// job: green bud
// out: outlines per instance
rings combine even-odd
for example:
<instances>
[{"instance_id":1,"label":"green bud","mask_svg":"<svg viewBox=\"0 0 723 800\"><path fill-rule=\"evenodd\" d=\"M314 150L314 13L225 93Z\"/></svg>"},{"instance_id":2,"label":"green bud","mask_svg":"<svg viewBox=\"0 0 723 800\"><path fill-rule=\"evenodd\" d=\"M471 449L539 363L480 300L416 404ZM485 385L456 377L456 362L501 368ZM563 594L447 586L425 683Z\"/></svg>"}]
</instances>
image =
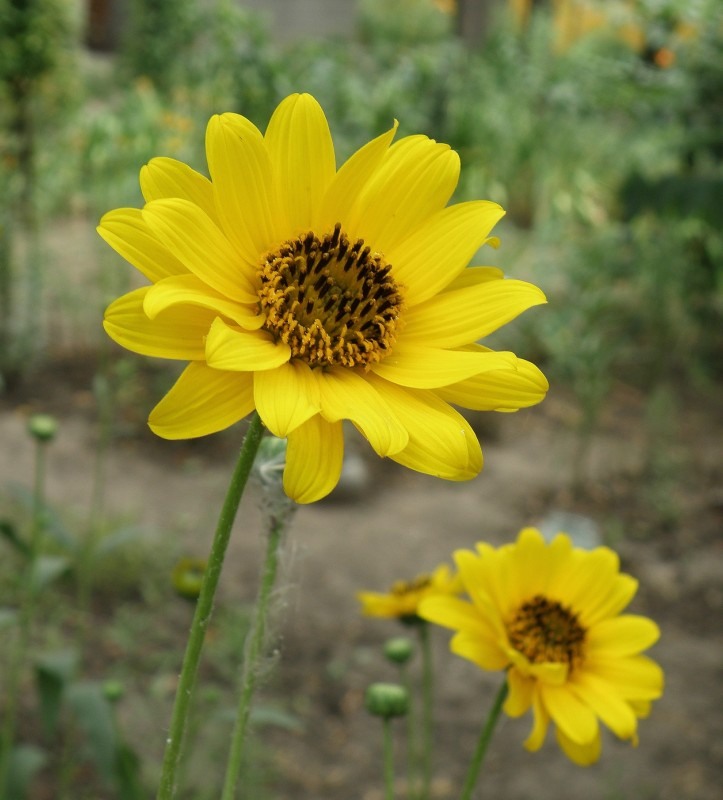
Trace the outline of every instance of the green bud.
<instances>
[{"instance_id":1,"label":"green bud","mask_svg":"<svg viewBox=\"0 0 723 800\"><path fill-rule=\"evenodd\" d=\"M57 420L52 416L45 414L35 414L29 418L27 429L29 433L39 442L49 442L54 438L57 432L58 426Z\"/></svg>"},{"instance_id":2,"label":"green bud","mask_svg":"<svg viewBox=\"0 0 723 800\"><path fill-rule=\"evenodd\" d=\"M172 573L172 580L173 586L178 594L187 599L196 600L200 593L207 564L205 560L191 557L184 557L179 560L175 566Z\"/></svg>"},{"instance_id":3,"label":"green bud","mask_svg":"<svg viewBox=\"0 0 723 800\"><path fill-rule=\"evenodd\" d=\"M113 679L109 679L104 682L102 686L103 693L106 699L111 702L116 702L121 699L124 693L124 686L120 681Z\"/></svg>"},{"instance_id":4,"label":"green bud","mask_svg":"<svg viewBox=\"0 0 723 800\"><path fill-rule=\"evenodd\" d=\"M387 719L406 715L409 707L409 693L404 687L397 684L385 683L374 683L367 688L365 696L365 706L371 714Z\"/></svg>"},{"instance_id":5,"label":"green bud","mask_svg":"<svg viewBox=\"0 0 723 800\"><path fill-rule=\"evenodd\" d=\"M395 637L387 641L384 646L384 655L390 662L402 665L408 662L412 656L414 651L414 647L412 641L405 637Z\"/></svg>"}]
</instances>

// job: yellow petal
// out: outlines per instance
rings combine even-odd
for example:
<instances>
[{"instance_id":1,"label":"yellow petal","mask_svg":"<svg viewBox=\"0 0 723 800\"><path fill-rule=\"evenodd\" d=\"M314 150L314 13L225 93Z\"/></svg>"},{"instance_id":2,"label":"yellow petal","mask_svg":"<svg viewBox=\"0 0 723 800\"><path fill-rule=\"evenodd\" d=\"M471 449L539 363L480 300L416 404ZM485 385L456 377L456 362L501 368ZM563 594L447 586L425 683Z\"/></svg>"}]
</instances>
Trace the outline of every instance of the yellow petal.
<instances>
[{"instance_id":1,"label":"yellow petal","mask_svg":"<svg viewBox=\"0 0 723 800\"><path fill-rule=\"evenodd\" d=\"M271 159L276 190L283 221L291 236L312 228L319 217L323 198L334 177L336 169L333 143L325 115L317 101L310 94L296 94L288 97L279 104L271 118L265 134L265 140Z\"/></svg>"},{"instance_id":2,"label":"yellow petal","mask_svg":"<svg viewBox=\"0 0 723 800\"><path fill-rule=\"evenodd\" d=\"M493 671L504 669L508 665L508 660L503 652L495 642L464 632L460 632L453 637L450 644L450 650L457 655L473 662L482 669Z\"/></svg>"},{"instance_id":3,"label":"yellow petal","mask_svg":"<svg viewBox=\"0 0 723 800\"><path fill-rule=\"evenodd\" d=\"M512 669L508 671L507 678L509 693L506 699L503 710L509 717L517 717L521 716L528 711L533 701L535 681L524 676L517 669Z\"/></svg>"},{"instance_id":4,"label":"yellow petal","mask_svg":"<svg viewBox=\"0 0 723 800\"><path fill-rule=\"evenodd\" d=\"M420 229L437 212L445 206L455 189L459 175L459 157L445 144L439 144L423 135L404 137L389 148L382 163L364 188L349 216L349 225L375 250L381 251L388 257L403 240Z\"/></svg>"},{"instance_id":5,"label":"yellow petal","mask_svg":"<svg viewBox=\"0 0 723 800\"><path fill-rule=\"evenodd\" d=\"M167 198L181 198L189 201L200 207L214 222L218 224L213 187L208 179L183 162L167 157L156 157L141 169L140 176L141 191L146 202Z\"/></svg>"},{"instance_id":6,"label":"yellow petal","mask_svg":"<svg viewBox=\"0 0 723 800\"><path fill-rule=\"evenodd\" d=\"M615 735L622 739L632 739L636 736L637 718L629 703L622 698L617 691L615 686L593 675L583 671L575 674L569 688L588 706Z\"/></svg>"},{"instance_id":7,"label":"yellow petal","mask_svg":"<svg viewBox=\"0 0 723 800\"><path fill-rule=\"evenodd\" d=\"M410 306L426 301L447 286L461 274L479 248L484 244L491 229L505 213L499 205L486 201L470 201L439 210L427 220L422 228L409 231L411 235L397 243L384 254L393 268L392 276L405 288L405 301Z\"/></svg>"},{"instance_id":8,"label":"yellow petal","mask_svg":"<svg viewBox=\"0 0 723 800\"><path fill-rule=\"evenodd\" d=\"M206 144L207 157L216 197L221 226L229 240L248 263L256 265L265 252L285 238L283 228L279 225L271 162L262 134L249 120L237 114L227 113L212 117L207 127Z\"/></svg>"},{"instance_id":9,"label":"yellow petal","mask_svg":"<svg viewBox=\"0 0 723 800\"><path fill-rule=\"evenodd\" d=\"M428 389L442 387L488 371L503 369L515 369L517 360L513 353L486 351L448 350L399 340L394 346L391 354L372 366L372 372L387 380L405 387L420 389Z\"/></svg>"},{"instance_id":10,"label":"yellow petal","mask_svg":"<svg viewBox=\"0 0 723 800\"><path fill-rule=\"evenodd\" d=\"M335 488L341 474L343 459L343 431L341 422L329 423L318 414L290 433L288 437L287 460L284 475L284 487L287 495L297 502L302 504L314 502L328 495Z\"/></svg>"},{"instance_id":11,"label":"yellow petal","mask_svg":"<svg viewBox=\"0 0 723 800\"><path fill-rule=\"evenodd\" d=\"M169 276L187 273L187 269L152 233L143 219L141 209L122 208L108 212L103 216L97 229L100 236L117 252L151 281L155 282Z\"/></svg>"},{"instance_id":12,"label":"yellow petal","mask_svg":"<svg viewBox=\"0 0 723 800\"><path fill-rule=\"evenodd\" d=\"M204 360L204 340L213 320L213 313L199 308L172 308L160 314L151 321L142 309L145 297L151 287L144 287L119 297L106 309L103 326L108 335L119 344L132 352L154 357L185 360Z\"/></svg>"},{"instance_id":13,"label":"yellow petal","mask_svg":"<svg viewBox=\"0 0 723 800\"><path fill-rule=\"evenodd\" d=\"M281 341L275 342L267 332L243 331L232 328L217 317L212 323L206 339L205 358L209 366L219 370L250 371L274 369L289 361L290 355L290 347Z\"/></svg>"},{"instance_id":14,"label":"yellow petal","mask_svg":"<svg viewBox=\"0 0 723 800\"><path fill-rule=\"evenodd\" d=\"M659 665L647 656L636 656L624 658L618 657L604 658L599 655L591 655L585 660L585 670L615 686L620 695L630 701L644 701L657 699L662 694L664 681L663 672Z\"/></svg>"},{"instance_id":15,"label":"yellow petal","mask_svg":"<svg viewBox=\"0 0 723 800\"><path fill-rule=\"evenodd\" d=\"M545 707L557 726L561 729L563 733L575 743L583 745L590 744L598 734L599 730L597 718L590 708L586 705L566 687L555 687L543 684L540 689Z\"/></svg>"},{"instance_id":16,"label":"yellow petal","mask_svg":"<svg viewBox=\"0 0 723 800\"><path fill-rule=\"evenodd\" d=\"M414 470L452 480L467 480L477 475L482 466L482 453L476 436L466 420L449 406L429 392L404 389L370 374L367 378L390 406L393 412L404 423L409 435L409 443L403 451L389 456L395 461Z\"/></svg>"},{"instance_id":17,"label":"yellow petal","mask_svg":"<svg viewBox=\"0 0 723 800\"><path fill-rule=\"evenodd\" d=\"M601 621L588 630L586 638L586 648L589 653L598 652L607 656L627 656L637 654L654 644L660 638L660 631L656 623L646 617L633 615L625 615Z\"/></svg>"},{"instance_id":18,"label":"yellow petal","mask_svg":"<svg viewBox=\"0 0 723 800\"><path fill-rule=\"evenodd\" d=\"M481 626L481 615L471 603L454 597L432 596L422 600L419 607L418 614L422 618L447 628L474 633L479 633Z\"/></svg>"},{"instance_id":19,"label":"yellow petal","mask_svg":"<svg viewBox=\"0 0 723 800\"><path fill-rule=\"evenodd\" d=\"M406 428L375 388L362 376L347 369L334 368L318 372L322 414L330 422L346 419L352 420L367 439L377 453L382 457L399 452L407 445L409 438Z\"/></svg>"},{"instance_id":20,"label":"yellow petal","mask_svg":"<svg viewBox=\"0 0 723 800\"><path fill-rule=\"evenodd\" d=\"M589 627L604 619L616 616L629 604L637 591L638 581L629 575L618 574L611 581L606 591L600 592L593 598L587 598L585 607L581 608L580 617L581 621L585 626Z\"/></svg>"},{"instance_id":21,"label":"yellow petal","mask_svg":"<svg viewBox=\"0 0 723 800\"><path fill-rule=\"evenodd\" d=\"M507 369L483 373L454 384L436 389L435 393L445 401L465 408L482 411L512 411L534 405L544 399L549 387L548 381L540 370L531 362L517 358L516 370Z\"/></svg>"},{"instance_id":22,"label":"yellow petal","mask_svg":"<svg viewBox=\"0 0 723 800\"><path fill-rule=\"evenodd\" d=\"M279 438L284 438L292 431L320 411L319 389L318 382L307 364L298 360L292 360L273 369L256 372L254 379L254 391L256 407L266 427Z\"/></svg>"},{"instance_id":23,"label":"yellow petal","mask_svg":"<svg viewBox=\"0 0 723 800\"><path fill-rule=\"evenodd\" d=\"M485 282L504 279L504 274L501 269L494 267L467 267L453 280L442 290L443 293L476 287Z\"/></svg>"},{"instance_id":24,"label":"yellow petal","mask_svg":"<svg viewBox=\"0 0 723 800\"><path fill-rule=\"evenodd\" d=\"M437 347L448 348L469 344L492 333L529 308L547 302L544 294L534 285L523 281L509 280L484 280L476 286L442 293L422 304L408 309L404 316L403 341L422 344L433 342Z\"/></svg>"},{"instance_id":25,"label":"yellow petal","mask_svg":"<svg viewBox=\"0 0 723 800\"><path fill-rule=\"evenodd\" d=\"M344 230L354 241L360 234L349 227L350 212L367 182L381 163L397 130L398 124L395 120L394 126L388 131L369 142L353 154L337 172L323 199L319 219L319 227L321 231L332 230L336 222L341 222Z\"/></svg>"},{"instance_id":26,"label":"yellow petal","mask_svg":"<svg viewBox=\"0 0 723 800\"><path fill-rule=\"evenodd\" d=\"M258 302L258 297L254 284L254 271L246 265L213 221L197 206L186 200L172 198L153 201L146 205L142 212L143 218L155 236L194 274L214 289L232 300L249 303Z\"/></svg>"},{"instance_id":27,"label":"yellow petal","mask_svg":"<svg viewBox=\"0 0 723 800\"><path fill-rule=\"evenodd\" d=\"M182 439L203 436L222 430L234 424L251 412L254 408L252 375L245 373L231 373L211 369L201 362L192 362L184 371L175 384L150 414L149 425L154 433L166 439Z\"/></svg>"},{"instance_id":28,"label":"yellow petal","mask_svg":"<svg viewBox=\"0 0 723 800\"><path fill-rule=\"evenodd\" d=\"M533 710L533 727L528 737L524 743L524 748L531 752L535 752L540 749L544 742L550 718L543 704L539 688L535 687L532 704ZM510 674L514 670L510 670Z\"/></svg>"},{"instance_id":29,"label":"yellow petal","mask_svg":"<svg viewBox=\"0 0 723 800\"><path fill-rule=\"evenodd\" d=\"M212 310L248 330L258 330L263 324L266 318L258 313L257 307L250 307L231 300L212 289L197 276L189 273L163 279L150 288L144 299L144 311L152 320L160 313L169 308L182 304L193 305Z\"/></svg>"},{"instance_id":30,"label":"yellow petal","mask_svg":"<svg viewBox=\"0 0 723 800\"><path fill-rule=\"evenodd\" d=\"M580 766L590 766L598 760L601 752L601 738L599 730L593 741L583 744L579 744L569 737L558 727L556 730L556 738L559 745L567 757L576 764Z\"/></svg>"}]
</instances>

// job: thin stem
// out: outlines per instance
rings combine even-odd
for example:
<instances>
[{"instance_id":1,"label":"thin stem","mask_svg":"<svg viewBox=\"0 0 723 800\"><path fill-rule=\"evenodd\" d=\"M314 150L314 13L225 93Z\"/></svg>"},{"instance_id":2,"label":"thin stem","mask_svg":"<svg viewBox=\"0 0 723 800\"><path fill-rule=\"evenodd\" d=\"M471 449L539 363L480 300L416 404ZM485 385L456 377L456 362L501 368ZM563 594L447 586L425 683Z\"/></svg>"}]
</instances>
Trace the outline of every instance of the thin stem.
<instances>
[{"instance_id":1,"label":"thin stem","mask_svg":"<svg viewBox=\"0 0 723 800\"><path fill-rule=\"evenodd\" d=\"M6 682L7 698L4 721L0 743L0 795L4 797L8 781L12 750L15 738L18 704L22 671L27 655L38 590L36 568L42 538L44 505L45 457L46 442L37 440L36 447L34 486L32 501L30 538L26 575L23 581L18 617L19 630L14 646L10 652L8 676Z\"/></svg>"},{"instance_id":2,"label":"thin stem","mask_svg":"<svg viewBox=\"0 0 723 800\"><path fill-rule=\"evenodd\" d=\"M430 794L432 771L433 734L433 704L434 686L433 663L429 630L429 625L425 622L421 622L419 627L422 655L422 734L423 738L422 747L422 785L421 796L422 800L428 800Z\"/></svg>"},{"instance_id":3,"label":"thin stem","mask_svg":"<svg viewBox=\"0 0 723 800\"><path fill-rule=\"evenodd\" d=\"M508 692L508 686L506 678L499 690L482 731L470 765L462 792L459 800L470 800L480 772L488 746Z\"/></svg>"},{"instance_id":4,"label":"thin stem","mask_svg":"<svg viewBox=\"0 0 723 800\"><path fill-rule=\"evenodd\" d=\"M267 540L266 552L254 617L248 633L248 648L244 658L239 702L222 794L222 800L233 800L242 764L244 747L250 713L251 704L259 673L259 663L263 652L270 601L277 574L279 545L285 526L284 520L277 517L272 517Z\"/></svg>"},{"instance_id":5,"label":"thin stem","mask_svg":"<svg viewBox=\"0 0 723 800\"><path fill-rule=\"evenodd\" d=\"M393 800L394 792L393 744L392 737L391 718L383 718L383 746L384 768L385 796L385 800Z\"/></svg>"},{"instance_id":6,"label":"thin stem","mask_svg":"<svg viewBox=\"0 0 723 800\"><path fill-rule=\"evenodd\" d=\"M418 763L417 740L417 730L414 698L409 671L406 664L399 665L400 681L408 693L409 699L409 708L406 716L407 736L407 794L409 798L416 797L416 784Z\"/></svg>"},{"instance_id":7,"label":"thin stem","mask_svg":"<svg viewBox=\"0 0 723 800\"><path fill-rule=\"evenodd\" d=\"M239 504L263 435L263 428L258 414L254 414L249 425L218 521L202 585L190 631L176 694L163 762L157 800L172 800L176 791L176 777L186 723L207 626L213 610L214 600L233 524Z\"/></svg>"}]
</instances>

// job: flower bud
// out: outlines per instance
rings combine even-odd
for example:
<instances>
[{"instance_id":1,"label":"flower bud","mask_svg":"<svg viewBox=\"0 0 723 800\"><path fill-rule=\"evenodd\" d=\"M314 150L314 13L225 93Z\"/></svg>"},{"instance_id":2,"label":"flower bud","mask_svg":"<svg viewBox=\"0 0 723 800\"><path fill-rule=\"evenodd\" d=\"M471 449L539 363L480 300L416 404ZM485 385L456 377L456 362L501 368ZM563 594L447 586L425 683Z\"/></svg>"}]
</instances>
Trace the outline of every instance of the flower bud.
<instances>
[{"instance_id":1,"label":"flower bud","mask_svg":"<svg viewBox=\"0 0 723 800\"><path fill-rule=\"evenodd\" d=\"M108 679L103 683L102 688L103 694L108 701L112 703L116 702L122 698L125 690L123 684L119 681L115 679Z\"/></svg>"},{"instance_id":2,"label":"flower bud","mask_svg":"<svg viewBox=\"0 0 723 800\"><path fill-rule=\"evenodd\" d=\"M385 683L374 683L367 688L365 696L365 706L371 714L387 719L407 715L409 704L409 698L408 691L403 687L397 684Z\"/></svg>"},{"instance_id":3,"label":"flower bud","mask_svg":"<svg viewBox=\"0 0 723 800\"><path fill-rule=\"evenodd\" d=\"M412 656L414 652L414 647L412 641L405 637L394 637L386 642L384 646L384 655L390 662L402 665L406 663Z\"/></svg>"},{"instance_id":4,"label":"flower bud","mask_svg":"<svg viewBox=\"0 0 723 800\"><path fill-rule=\"evenodd\" d=\"M27 429L29 433L39 442L49 442L54 438L57 432L58 426L57 420L50 415L44 414L35 414L29 418Z\"/></svg>"},{"instance_id":5,"label":"flower bud","mask_svg":"<svg viewBox=\"0 0 723 800\"><path fill-rule=\"evenodd\" d=\"M174 568L171 576L173 587L179 595L187 599L196 600L200 593L207 564L205 560L191 557L183 557L177 563Z\"/></svg>"}]
</instances>

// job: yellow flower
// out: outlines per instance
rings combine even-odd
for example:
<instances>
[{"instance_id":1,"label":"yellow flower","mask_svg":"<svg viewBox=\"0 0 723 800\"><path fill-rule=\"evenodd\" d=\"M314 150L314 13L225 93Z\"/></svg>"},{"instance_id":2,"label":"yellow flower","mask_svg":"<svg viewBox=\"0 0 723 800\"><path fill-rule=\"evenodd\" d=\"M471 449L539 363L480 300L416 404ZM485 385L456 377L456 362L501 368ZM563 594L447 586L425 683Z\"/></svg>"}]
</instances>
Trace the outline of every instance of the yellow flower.
<instances>
[{"instance_id":1,"label":"yellow flower","mask_svg":"<svg viewBox=\"0 0 723 800\"><path fill-rule=\"evenodd\" d=\"M337 171L331 135L322 108L310 95L286 97L274 112L264 135L243 116L227 113L210 119L205 140L211 180L171 158L155 158L141 170L140 183L146 204L143 209L118 209L105 214L98 229L101 236L153 284L121 296L106 310L105 330L117 343L139 354L191 362L148 418L153 432L168 439L196 437L223 430L256 409L269 431L288 441L284 488L297 502L312 502L331 492L340 477L343 451L342 420L351 420L378 454L416 470L452 480L472 479L482 467L482 452L471 427L449 403L479 410L513 411L541 401L548 385L537 367L506 352L494 352L476 342L530 307L546 301L541 291L530 283L505 279L495 267L464 268L488 236L504 212L495 202L473 201L446 207L459 179L459 158L449 147L417 134L392 143L397 124L356 152Z\"/></svg>"},{"instance_id":2,"label":"yellow flower","mask_svg":"<svg viewBox=\"0 0 723 800\"><path fill-rule=\"evenodd\" d=\"M396 618L406 621L414 621L418 619L417 611L420 603L423 599L436 596L448 596L461 594L463 588L459 576L451 572L449 565L439 565L432 574L423 574L410 581L396 581L391 587L388 593L358 592L357 599L362 603L362 613L367 616L387 618Z\"/></svg>"},{"instance_id":3,"label":"yellow flower","mask_svg":"<svg viewBox=\"0 0 723 800\"><path fill-rule=\"evenodd\" d=\"M451 641L451 651L487 670L507 669L509 693L503 710L514 718L533 708L534 726L524 746L533 752L542 746L550 720L555 723L558 743L569 758L580 765L589 765L598 759L601 746L599 720L621 738L637 743L637 718L647 715L651 701L662 695L663 679L661 667L641 653L660 637L656 623L642 616L620 615L638 589L635 579L619 572L618 555L604 546L591 551L574 548L568 536L560 534L548 545L536 529L524 529L515 543L496 549L480 542L476 552L457 551L455 558L464 587L472 602L451 598L429 598L422 603L418 613L424 618L458 631Z\"/></svg>"}]
</instances>

